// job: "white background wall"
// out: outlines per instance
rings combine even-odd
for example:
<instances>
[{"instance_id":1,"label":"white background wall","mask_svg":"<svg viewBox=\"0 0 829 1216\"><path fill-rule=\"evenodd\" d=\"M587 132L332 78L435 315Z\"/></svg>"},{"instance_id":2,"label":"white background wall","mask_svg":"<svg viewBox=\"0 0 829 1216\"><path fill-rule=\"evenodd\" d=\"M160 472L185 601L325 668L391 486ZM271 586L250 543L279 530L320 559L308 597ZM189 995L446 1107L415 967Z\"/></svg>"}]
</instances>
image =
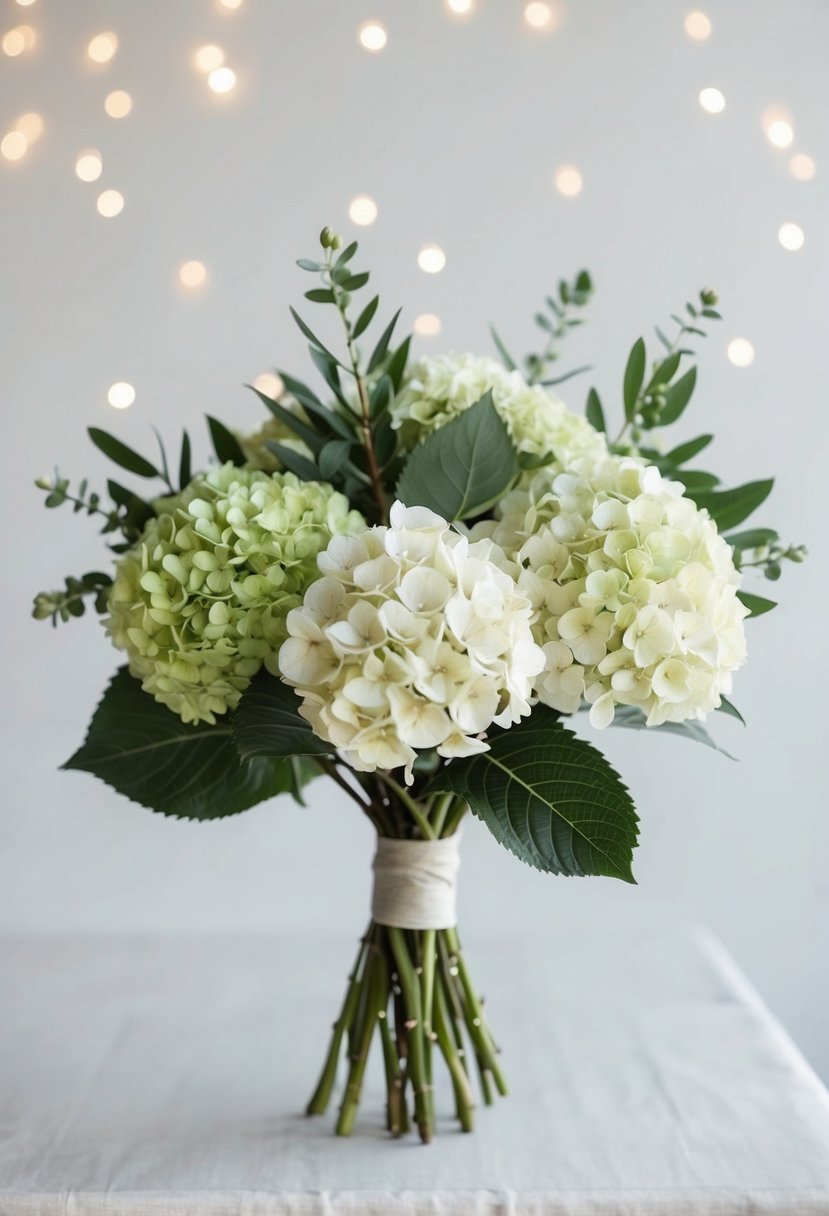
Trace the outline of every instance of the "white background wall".
<instances>
[{"instance_id":1,"label":"white background wall","mask_svg":"<svg viewBox=\"0 0 829 1216\"><path fill-rule=\"evenodd\" d=\"M241 383L276 363L306 372L303 344L286 311L307 284L292 259L310 252L323 222L351 232L346 207L356 193L372 194L381 212L363 242L386 306L440 315L443 335L419 346L488 349L486 322L492 318L519 350L530 341L529 315L557 277L588 264L600 286L588 327L572 339L572 363L590 360L606 397L616 399L629 343L706 283L719 288L726 320L704 346L700 391L682 436L715 429L714 467L731 481L776 473L778 490L759 520L812 547L811 562L784 575L779 610L750 626L751 661L735 688L750 729L719 717L714 728L741 763L673 739L610 732L600 741L637 794L644 829L636 865L640 886L543 878L502 853L474 823L467 832L462 912L480 928L567 919L576 928L597 908L673 908L704 920L720 934L818 1068L829 1076L826 753L826 335L829 5L822 0L709 0L714 36L696 45L682 34L686 5L672 0L572 0L555 34L530 32L516 0L479 0L470 19L455 19L439 0L247 0L232 14L207 1L38 0L30 9L2 0L4 28L28 20L40 39L33 54L0 59L0 126L31 109L44 114L45 135L20 163L1 162L3 492L3 804L0 816L0 929L7 931L268 928L306 922L363 925L371 838L352 806L319 784L306 811L279 801L230 820L202 825L164 821L84 775L56 771L77 744L116 658L91 617L56 632L27 618L31 593L101 564L101 547L90 521L44 510L31 480L54 465L102 483L107 465L85 440L86 425L103 425L149 451L151 422L173 438L186 423L207 450L199 415L209 411L242 429L261 415ZM817 158L818 178L800 184L763 136L759 115L772 102L791 109L798 147ZM202 42L221 43L240 83L226 99L209 94L190 57ZM108 28L121 39L115 61L97 70L84 61L88 37ZM211 275L206 290L187 297L177 285L175 268L186 258L202 258ZM72 173L77 151L90 144L103 151L104 173L98 185L83 185ZM584 193L570 201L554 192L553 169L568 160L584 171ZM370 56L357 45L356 27L370 16L388 25L387 50ZM429 240L446 248L447 270L433 278L417 270L416 253ZM114 87L133 93L134 112L119 123L104 116L102 98ZM746 335L758 352L753 367L738 371L726 359L727 340ZM107 407L106 388L121 378L136 385L136 405L120 414ZM808 239L800 254L784 253L775 236L783 220L801 223ZM124 214L105 221L94 210L99 188L123 190ZM708 84L722 88L729 105L716 118L701 112L696 94ZM588 383L578 380L565 393L580 410Z\"/></svg>"}]
</instances>

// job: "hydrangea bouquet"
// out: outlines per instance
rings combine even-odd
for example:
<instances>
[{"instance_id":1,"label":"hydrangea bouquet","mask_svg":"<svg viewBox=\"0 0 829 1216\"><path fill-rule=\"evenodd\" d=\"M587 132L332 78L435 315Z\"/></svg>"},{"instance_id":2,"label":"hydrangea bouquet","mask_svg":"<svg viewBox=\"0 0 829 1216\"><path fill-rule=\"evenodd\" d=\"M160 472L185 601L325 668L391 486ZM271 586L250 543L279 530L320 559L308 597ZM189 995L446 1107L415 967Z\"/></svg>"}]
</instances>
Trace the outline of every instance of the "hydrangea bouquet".
<instances>
[{"instance_id":1,"label":"hydrangea bouquet","mask_svg":"<svg viewBox=\"0 0 829 1216\"><path fill-rule=\"evenodd\" d=\"M668 448L657 436L684 413L697 379L688 344L717 316L715 294L703 290L649 360L642 338L632 348L623 377L621 429L611 441L600 396L591 388L582 418L549 390L569 376L552 376L566 333L579 323L593 288L586 271L560 286L536 318L544 344L519 365L493 331L500 360L465 353L409 360L409 339L395 343L397 313L370 343L379 298L353 305L370 276L353 268L357 246L324 229L318 259L298 263L318 280L305 299L330 311L342 336L326 342L294 311L323 388L313 388L284 371L260 433L245 437L208 417L216 461L192 470L190 437L184 433L175 478L163 446L152 461L95 427L89 437L116 464L157 488L146 495L110 479L105 498L58 475L40 481L48 505L102 517L115 570L67 578L63 590L37 595L33 615L56 622L82 615L89 599L124 659L93 716L85 742L64 767L92 772L123 794L163 814L200 820L231 815L286 791L301 803L306 784L325 775L355 802L377 831L371 923L363 937L309 1113L327 1110L344 1054L348 1069L336 1130L347 1135L354 1125L370 1046L378 1038L386 1073L388 1128L396 1136L413 1126L425 1142L435 1132L433 1073L445 1064L461 1129L473 1129L474 1073L485 1103L506 1091L497 1050L457 936L454 901L459 827L469 809L520 860L551 874L612 876L629 882L638 820L629 791L592 740L608 726L676 732L715 746L702 721L714 710L741 717L729 698L734 673L746 659L745 620L773 608L772 601L741 588L749 566L775 580L784 560L801 561L803 547L783 545L770 527L735 530L768 497L770 479L725 490L714 475L687 466L713 438L705 434ZM587 739L572 728L583 711Z\"/></svg>"}]
</instances>

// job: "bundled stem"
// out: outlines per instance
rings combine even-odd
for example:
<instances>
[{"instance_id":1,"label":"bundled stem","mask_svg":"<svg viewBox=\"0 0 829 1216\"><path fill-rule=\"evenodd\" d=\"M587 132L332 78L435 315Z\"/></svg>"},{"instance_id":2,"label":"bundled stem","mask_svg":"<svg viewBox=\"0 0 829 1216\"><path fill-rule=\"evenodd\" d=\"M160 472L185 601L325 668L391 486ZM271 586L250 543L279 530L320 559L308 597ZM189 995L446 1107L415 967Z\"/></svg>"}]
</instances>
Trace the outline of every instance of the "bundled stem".
<instances>
[{"instance_id":1,"label":"bundled stem","mask_svg":"<svg viewBox=\"0 0 829 1216\"><path fill-rule=\"evenodd\" d=\"M484 1101L491 1104L493 1088L500 1094L508 1092L497 1060L497 1050L484 1018L481 1000L470 977L456 929L405 930L371 922L361 943L316 1089L306 1109L309 1115L324 1114L331 1102L341 1058L347 1054L348 1069L336 1127L337 1135L351 1135L356 1119L372 1043L379 1038L385 1073L387 1126L393 1137L405 1134L410 1128L410 1112L421 1141L429 1143L435 1134L434 1071L441 1061L449 1072L458 1123L465 1133L473 1130L475 1101L466 1060L474 1055ZM403 838L437 838L455 833L466 807L451 795L443 795L429 805L418 805L418 815L387 815L402 829L394 834ZM403 812L409 810L401 799Z\"/></svg>"}]
</instances>

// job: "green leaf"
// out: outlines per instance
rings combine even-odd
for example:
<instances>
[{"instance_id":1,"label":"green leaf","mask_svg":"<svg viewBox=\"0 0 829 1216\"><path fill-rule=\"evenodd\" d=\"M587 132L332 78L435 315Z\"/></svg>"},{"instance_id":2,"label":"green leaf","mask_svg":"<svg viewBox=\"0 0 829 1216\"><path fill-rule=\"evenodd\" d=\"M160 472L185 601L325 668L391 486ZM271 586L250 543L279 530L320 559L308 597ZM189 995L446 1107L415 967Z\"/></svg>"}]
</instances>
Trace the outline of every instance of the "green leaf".
<instances>
[{"instance_id":1,"label":"green leaf","mask_svg":"<svg viewBox=\"0 0 829 1216\"><path fill-rule=\"evenodd\" d=\"M688 404L695 387L697 375L697 367L692 367L671 387L667 391L665 402L659 414L659 426L669 425L677 421Z\"/></svg>"},{"instance_id":2,"label":"green leaf","mask_svg":"<svg viewBox=\"0 0 829 1216\"><path fill-rule=\"evenodd\" d=\"M566 382L577 376L593 370L592 365L582 365L558 376L545 379L540 382L543 387L553 387Z\"/></svg>"},{"instance_id":3,"label":"green leaf","mask_svg":"<svg viewBox=\"0 0 829 1216\"><path fill-rule=\"evenodd\" d=\"M296 398L307 414L312 415L322 427L338 434L345 438L350 438L354 433L348 422L321 402L317 396L309 387L286 372L280 370L279 375L288 393ZM267 406L270 410L270 400Z\"/></svg>"},{"instance_id":4,"label":"green leaf","mask_svg":"<svg viewBox=\"0 0 829 1216\"><path fill-rule=\"evenodd\" d=\"M84 743L63 768L90 772L132 800L166 815L195 819L211 819L238 813L268 798L296 789L296 776L290 762L259 759L240 765L228 722L216 726L183 724L179 717L142 690L140 683L123 667L115 675L94 714Z\"/></svg>"},{"instance_id":5,"label":"green leaf","mask_svg":"<svg viewBox=\"0 0 829 1216\"><path fill-rule=\"evenodd\" d=\"M518 471L517 455L504 423L498 414L489 391L482 399L426 438L410 455L397 486L397 497L409 506L426 506L450 521L477 516L498 500L512 483Z\"/></svg>"},{"instance_id":6,"label":"green leaf","mask_svg":"<svg viewBox=\"0 0 829 1216\"><path fill-rule=\"evenodd\" d=\"M489 326L491 336L501 359L508 371L513 371L518 367L515 361L509 353L493 325Z\"/></svg>"},{"instance_id":7,"label":"green leaf","mask_svg":"<svg viewBox=\"0 0 829 1216\"><path fill-rule=\"evenodd\" d=\"M337 369L338 364L323 352L312 346L308 349L313 362L337 400L342 404L347 406L347 401L343 393Z\"/></svg>"},{"instance_id":8,"label":"green leaf","mask_svg":"<svg viewBox=\"0 0 829 1216\"><path fill-rule=\"evenodd\" d=\"M325 264L305 258L299 258L296 263L299 268L311 272L319 273L326 269Z\"/></svg>"},{"instance_id":9,"label":"green leaf","mask_svg":"<svg viewBox=\"0 0 829 1216\"><path fill-rule=\"evenodd\" d=\"M379 304L379 296L375 296L365 307L357 318L352 331L352 338L356 339L367 329L373 318Z\"/></svg>"},{"instance_id":10,"label":"green leaf","mask_svg":"<svg viewBox=\"0 0 829 1216\"><path fill-rule=\"evenodd\" d=\"M666 467L677 468L706 448L713 441L713 435L705 434L677 446L662 457L660 463Z\"/></svg>"},{"instance_id":11,"label":"green leaf","mask_svg":"<svg viewBox=\"0 0 829 1216\"><path fill-rule=\"evenodd\" d=\"M631 349L626 366L623 383L623 395L625 418L629 421L634 417L637 407L639 394L643 384L645 370L646 352L644 340L640 337Z\"/></svg>"},{"instance_id":12,"label":"green leaf","mask_svg":"<svg viewBox=\"0 0 829 1216\"><path fill-rule=\"evenodd\" d=\"M690 497L697 501L702 494L706 494L719 484L719 478L714 474L700 470L678 470L675 478L685 486L686 496Z\"/></svg>"},{"instance_id":13,"label":"green leaf","mask_svg":"<svg viewBox=\"0 0 829 1216\"><path fill-rule=\"evenodd\" d=\"M255 757L282 757L324 755L333 753L333 747L316 736L308 723L299 713L300 700L295 691L279 679L261 672L244 692L234 717L233 734L238 753L245 760Z\"/></svg>"},{"instance_id":14,"label":"green leaf","mask_svg":"<svg viewBox=\"0 0 829 1216\"><path fill-rule=\"evenodd\" d=\"M743 726L747 726L745 720L740 712L733 703L729 701L726 697L721 696L720 704L717 708L718 711L734 718L740 722Z\"/></svg>"},{"instance_id":15,"label":"green leaf","mask_svg":"<svg viewBox=\"0 0 829 1216\"><path fill-rule=\"evenodd\" d=\"M343 281L342 285L343 289L349 292L353 292L358 290L365 286L369 280L370 276L370 272L360 272L349 276Z\"/></svg>"},{"instance_id":16,"label":"green leaf","mask_svg":"<svg viewBox=\"0 0 829 1216\"><path fill-rule=\"evenodd\" d=\"M587 420L594 429L602 433L606 433L606 424L603 410L599 396L595 388L591 388L588 394L585 413Z\"/></svg>"},{"instance_id":17,"label":"green leaf","mask_svg":"<svg viewBox=\"0 0 829 1216\"><path fill-rule=\"evenodd\" d=\"M319 471L324 480L329 481L343 471L348 462L352 444L350 440L336 439L328 442L321 449L318 456Z\"/></svg>"},{"instance_id":18,"label":"green leaf","mask_svg":"<svg viewBox=\"0 0 829 1216\"><path fill-rule=\"evenodd\" d=\"M650 392L654 388L670 381L677 370L681 360L681 352L673 352L658 364L646 388L646 392Z\"/></svg>"},{"instance_id":19,"label":"green leaf","mask_svg":"<svg viewBox=\"0 0 829 1216\"><path fill-rule=\"evenodd\" d=\"M334 362L338 362L334 356L314 333L292 306L290 309L291 314L295 322L303 334L313 346L322 351Z\"/></svg>"},{"instance_id":20,"label":"green leaf","mask_svg":"<svg viewBox=\"0 0 829 1216\"><path fill-rule=\"evenodd\" d=\"M642 730L672 734L706 745L732 760L737 759L723 748L717 744L702 724L698 721L668 722L648 728L644 711L632 706L616 706L612 725L629 729Z\"/></svg>"},{"instance_id":21,"label":"green leaf","mask_svg":"<svg viewBox=\"0 0 829 1216\"><path fill-rule=\"evenodd\" d=\"M336 269L339 269L347 264L353 257L356 253L358 248L358 243L355 239L342 249L335 261L334 265Z\"/></svg>"},{"instance_id":22,"label":"green leaf","mask_svg":"<svg viewBox=\"0 0 829 1216\"><path fill-rule=\"evenodd\" d=\"M707 509L721 532L726 532L742 522L764 502L773 488L773 478L749 483L732 489L700 494L694 498L698 506Z\"/></svg>"},{"instance_id":23,"label":"green leaf","mask_svg":"<svg viewBox=\"0 0 829 1216\"><path fill-rule=\"evenodd\" d=\"M779 535L775 530L767 528L756 528L737 533L733 533L725 537L726 541L736 549L741 550L751 550L774 542L779 539Z\"/></svg>"},{"instance_id":24,"label":"green leaf","mask_svg":"<svg viewBox=\"0 0 829 1216\"><path fill-rule=\"evenodd\" d=\"M217 459L223 464L229 462L239 466L245 463L245 455L238 441L231 431L220 421L208 415L206 417L212 442Z\"/></svg>"},{"instance_id":25,"label":"green leaf","mask_svg":"<svg viewBox=\"0 0 829 1216\"><path fill-rule=\"evenodd\" d=\"M179 467L179 483L180 489L184 489L192 479L191 442L187 430L183 430L180 454Z\"/></svg>"},{"instance_id":26,"label":"green leaf","mask_svg":"<svg viewBox=\"0 0 829 1216\"><path fill-rule=\"evenodd\" d=\"M737 592L737 596L740 600L749 610L749 619L765 614L777 606L777 602L765 598L742 590Z\"/></svg>"},{"instance_id":27,"label":"green leaf","mask_svg":"<svg viewBox=\"0 0 829 1216\"><path fill-rule=\"evenodd\" d=\"M306 299L310 301L325 304L331 304L335 302L335 297L332 289L320 288L315 288L304 293Z\"/></svg>"},{"instance_id":28,"label":"green leaf","mask_svg":"<svg viewBox=\"0 0 829 1216\"><path fill-rule=\"evenodd\" d=\"M367 369L369 374L375 370L384 360L398 319L402 309L398 309L382 334L370 357Z\"/></svg>"},{"instance_id":29,"label":"green leaf","mask_svg":"<svg viewBox=\"0 0 829 1216\"><path fill-rule=\"evenodd\" d=\"M282 422L285 427L299 438L316 454L326 440L297 415L274 400L268 397L253 386L248 386L253 390L262 402L275 418Z\"/></svg>"},{"instance_id":30,"label":"green leaf","mask_svg":"<svg viewBox=\"0 0 829 1216\"><path fill-rule=\"evenodd\" d=\"M399 391L404 375L411 343L411 336L408 336L397 349L389 360L386 371L392 383L395 392Z\"/></svg>"},{"instance_id":31,"label":"green leaf","mask_svg":"<svg viewBox=\"0 0 829 1216\"><path fill-rule=\"evenodd\" d=\"M389 376L385 373L376 383L369 393L369 410L371 418L376 419L386 412L393 395L393 386Z\"/></svg>"},{"instance_id":32,"label":"green leaf","mask_svg":"<svg viewBox=\"0 0 829 1216\"><path fill-rule=\"evenodd\" d=\"M127 531L131 530L140 531L148 520L153 517L155 513L151 505L131 490L110 478L107 482L107 489L111 499L118 506L124 509L126 513L122 525Z\"/></svg>"},{"instance_id":33,"label":"green leaf","mask_svg":"<svg viewBox=\"0 0 829 1216\"><path fill-rule=\"evenodd\" d=\"M107 432L97 427L89 427L87 433L92 441L108 458L121 467L136 475L149 478L161 476L159 470L149 461Z\"/></svg>"},{"instance_id":34,"label":"green leaf","mask_svg":"<svg viewBox=\"0 0 829 1216\"><path fill-rule=\"evenodd\" d=\"M521 724L492 736L490 750L463 760L452 761L434 777L429 789L453 791L465 799L474 813L487 825L497 840L526 863L546 872L569 875L603 875L633 882L631 860L637 837L637 816L627 788L602 754L563 726L555 712L539 705Z\"/></svg>"},{"instance_id":35,"label":"green leaf","mask_svg":"<svg viewBox=\"0 0 829 1216\"><path fill-rule=\"evenodd\" d=\"M278 442L268 440L265 445L270 452L278 457L284 468L293 473L302 480L309 481L317 481L324 480L317 465L308 458Z\"/></svg>"}]
</instances>

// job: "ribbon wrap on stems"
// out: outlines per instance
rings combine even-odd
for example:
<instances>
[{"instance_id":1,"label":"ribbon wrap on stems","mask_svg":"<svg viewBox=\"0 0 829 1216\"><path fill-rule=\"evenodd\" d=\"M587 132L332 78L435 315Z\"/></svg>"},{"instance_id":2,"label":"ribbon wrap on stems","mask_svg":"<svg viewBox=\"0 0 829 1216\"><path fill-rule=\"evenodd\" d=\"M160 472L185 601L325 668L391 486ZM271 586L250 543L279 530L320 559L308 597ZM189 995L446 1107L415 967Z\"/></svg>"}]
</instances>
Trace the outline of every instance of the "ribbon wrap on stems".
<instances>
[{"instance_id":1,"label":"ribbon wrap on stems","mask_svg":"<svg viewBox=\"0 0 829 1216\"><path fill-rule=\"evenodd\" d=\"M373 863L374 881L372 900L372 918L376 924L410 930L432 930L453 928L457 925L456 908L456 878L460 863L459 832L451 836L434 840L403 840L379 837Z\"/></svg>"}]
</instances>

